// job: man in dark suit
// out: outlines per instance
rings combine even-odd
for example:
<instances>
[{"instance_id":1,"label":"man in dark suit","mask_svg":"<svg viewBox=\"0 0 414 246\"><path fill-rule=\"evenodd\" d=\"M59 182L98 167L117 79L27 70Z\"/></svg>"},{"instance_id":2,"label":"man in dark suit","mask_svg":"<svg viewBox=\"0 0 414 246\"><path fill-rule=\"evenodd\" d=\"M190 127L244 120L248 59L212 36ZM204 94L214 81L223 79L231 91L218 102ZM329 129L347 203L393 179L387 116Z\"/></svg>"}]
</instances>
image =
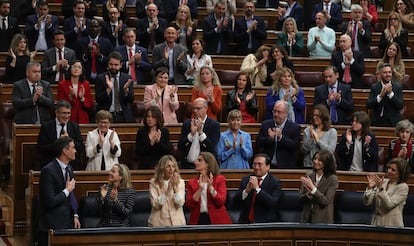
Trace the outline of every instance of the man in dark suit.
<instances>
[{"instance_id":1,"label":"man in dark suit","mask_svg":"<svg viewBox=\"0 0 414 246\"><path fill-rule=\"evenodd\" d=\"M164 35L166 41L154 47L152 60L153 69L155 70L159 67L165 67L169 69L169 84L185 84L186 79L185 74L188 66L188 62L186 57L187 49L183 46L175 42L178 37L178 27L174 24L170 24L165 30Z\"/></svg>"},{"instance_id":2,"label":"man in dark suit","mask_svg":"<svg viewBox=\"0 0 414 246\"><path fill-rule=\"evenodd\" d=\"M102 28L99 22L95 19L91 20L88 29L90 34L77 40L76 51L77 57L84 62L85 66L85 76L88 81L94 85L97 75L102 73L106 71L107 66L108 62L108 55L113 49L111 42L107 38L100 36Z\"/></svg>"},{"instance_id":3,"label":"man in dark suit","mask_svg":"<svg viewBox=\"0 0 414 246\"><path fill-rule=\"evenodd\" d=\"M314 95L314 106L320 104L324 104L330 110L331 120L332 124L347 125L351 124L350 117L354 110L354 104L352 96L352 91L350 86L346 84L338 82L339 75L335 67L329 66L324 70L323 75L325 80L325 84L320 85L315 88Z\"/></svg>"},{"instance_id":4,"label":"man in dark suit","mask_svg":"<svg viewBox=\"0 0 414 246\"><path fill-rule=\"evenodd\" d=\"M61 11L66 20L74 15L74 5L80 0L66 0L62 1L62 5ZM97 14L97 0L88 0L83 2L85 2L85 17L89 19L93 19Z\"/></svg>"},{"instance_id":5,"label":"man in dark suit","mask_svg":"<svg viewBox=\"0 0 414 246\"><path fill-rule=\"evenodd\" d=\"M403 119L400 112L403 107L403 95L402 86L394 81L392 81L392 69L390 64L384 63L379 69L381 81L376 83L371 86L371 90L366 104L367 108L371 110L370 117L372 126L395 126L397 122Z\"/></svg>"},{"instance_id":6,"label":"man in dark suit","mask_svg":"<svg viewBox=\"0 0 414 246\"><path fill-rule=\"evenodd\" d=\"M256 3L256 7L259 8L277 8L279 4L279 1L277 0L257 0Z\"/></svg>"},{"instance_id":7,"label":"man in dark suit","mask_svg":"<svg viewBox=\"0 0 414 246\"><path fill-rule=\"evenodd\" d=\"M148 5L153 3L154 4L158 7L159 12L158 16L165 19L166 18L164 8L163 0L136 0L136 14L139 19L141 19L147 17L146 8L147 10Z\"/></svg>"},{"instance_id":8,"label":"man in dark suit","mask_svg":"<svg viewBox=\"0 0 414 246\"><path fill-rule=\"evenodd\" d=\"M316 4L313 8L312 18L312 22L315 23L315 17L318 12L325 12L327 17L327 20L326 25L331 28L335 31L341 31L340 26L342 23L342 13L341 6L331 0L322 0L320 3Z\"/></svg>"},{"instance_id":9,"label":"man in dark suit","mask_svg":"<svg viewBox=\"0 0 414 246\"><path fill-rule=\"evenodd\" d=\"M134 28L126 28L123 34L123 38L127 44L116 47L115 50L119 52L122 56L122 71L128 73L131 77L133 82L141 85L144 84L152 84L153 82L149 75L153 66L149 62L147 49L138 45L136 42L136 36Z\"/></svg>"},{"instance_id":10,"label":"man in dark suit","mask_svg":"<svg viewBox=\"0 0 414 246\"><path fill-rule=\"evenodd\" d=\"M348 84L353 88L363 88L364 86L360 79L365 71L365 67L364 58L361 52L357 51L353 51L351 47L352 43L351 37L345 34L342 34L339 40L339 45L340 51L334 52L331 58L331 65L335 67L339 73L339 81Z\"/></svg>"},{"instance_id":11,"label":"man in dark suit","mask_svg":"<svg viewBox=\"0 0 414 246\"><path fill-rule=\"evenodd\" d=\"M254 174L243 176L239 189L234 198L234 203L240 203L242 208L239 219L239 223L258 223L277 222L279 219L277 208L278 202L282 195L281 185L281 181L269 173L270 167L270 157L265 154L256 154L252 165Z\"/></svg>"},{"instance_id":12,"label":"man in dark suit","mask_svg":"<svg viewBox=\"0 0 414 246\"><path fill-rule=\"evenodd\" d=\"M282 30L284 21L289 17L291 17L295 19L298 30L304 30L304 11L303 7L299 3L294 0L288 0L285 2L279 2L279 6L277 10L278 15L277 24L277 28L278 30Z\"/></svg>"},{"instance_id":13,"label":"man in dark suit","mask_svg":"<svg viewBox=\"0 0 414 246\"><path fill-rule=\"evenodd\" d=\"M14 121L17 124L39 124L44 122L50 120L51 116L49 110L53 105L53 95L50 87L50 83L41 79L41 65L37 62L29 62L26 66L26 78L15 82L13 85L12 103L15 110Z\"/></svg>"},{"instance_id":14,"label":"man in dark suit","mask_svg":"<svg viewBox=\"0 0 414 246\"><path fill-rule=\"evenodd\" d=\"M183 123L180 137L178 145L178 149L184 154L184 158L181 162L181 168L188 169L193 169L195 160L197 159L200 152L207 151L217 156L217 151L216 147L220 137L220 124L216 121L208 117L207 114L208 102L203 98L197 98L192 102L192 107L194 115L194 119L188 119Z\"/></svg>"},{"instance_id":15,"label":"man in dark suit","mask_svg":"<svg viewBox=\"0 0 414 246\"><path fill-rule=\"evenodd\" d=\"M63 100L58 102L55 107L55 112L56 118L52 120L43 123L40 129L37 146L39 154L41 168L52 160L54 156L51 150L54 146L54 142L61 137L71 137L74 141L77 154L76 159L71 161L70 164L75 170L82 170L81 155L85 150L79 126L77 123L70 121L71 115L71 111L72 105L68 102Z\"/></svg>"},{"instance_id":16,"label":"man in dark suit","mask_svg":"<svg viewBox=\"0 0 414 246\"><path fill-rule=\"evenodd\" d=\"M90 20L85 17L85 11L87 4L85 1L80 0L76 0L73 5L73 15L65 19L64 23L64 27L65 37L67 41L67 46L72 49L75 49L76 45L76 41L81 37L85 37L88 36L88 28Z\"/></svg>"},{"instance_id":17,"label":"man in dark suit","mask_svg":"<svg viewBox=\"0 0 414 246\"><path fill-rule=\"evenodd\" d=\"M358 4L351 4L351 20L344 27L343 33L345 33L351 37L352 44L352 48L354 51L358 51L362 53L364 57L370 57L371 53L370 51L371 35L371 23L367 20L363 19L363 11L362 7Z\"/></svg>"},{"instance_id":18,"label":"man in dark suit","mask_svg":"<svg viewBox=\"0 0 414 246\"><path fill-rule=\"evenodd\" d=\"M52 42L54 33L58 28L58 20L57 16L49 14L49 10L48 3L44 1L40 1L36 9L36 14L28 16L26 19L25 30L24 32L27 37L29 41L29 46L30 50L45 51L53 46Z\"/></svg>"},{"instance_id":19,"label":"man in dark suit","mask_svg":"<svg viewBox=\"0 0 414 246\"><path fill-rule=\"evenodd\" d=\"M108 12L109 20L109 21L105 23L102 29L102 36L110 40L111 43L114 48L125 43L122 36L124 31L127 27L120 18L120 13L118 9L114 7L115 8L110 8Z\"/></svg>"},{"instance_id":20,"label":"man in dark suit","mask_svg":"<svg viewBox=\"0 0 414 246\"><path fill-rule=\"evenodd\" d=\"M122 55L116 51L112 51L108 57L108 65L107 72L98 75L95 86L95 91L97 106L95 111L106 110L112 113L113 117L113 122L118 123L134 122L130 105L134 99L134 86L131 77L127 74L120 72L121 68Z\"/></svg>"},{"instance_id":21,"label":"man in dark suit","mask_svg":"<svg viewBox=\"0 0 414 246\"><path fill-rule=\"evenodd\" d=\"M54 146L56 159L47 164L41 171L39 183L39 221L38 228L39 232L38 243L39 246L48 246L48 230L51 229L57 230L62 229L80 228L79 217L77 213L78 204L74 192L76 182L74 178L74 172L68 163L76 158L76 153L75 144L72 138L68 137L64 137L56 139Z\"/></svg>"},{"instance_id":22,"label":"man in dark suit","mask_svg":"<svg viewBox=\"0 0 414 246\"><path fill-rule=\"evenodd\" d=\"M253 0L247 0L244 5L245 16L242 17L236 20L234 34L234 39L238 44L237 49L238 55L246 55L250 53L255 53L257 49L261 46L264 40L266 40L267 34L266 35L265 25L263 17L257 16L254 15L255 11L255 6Z\"/></svg>"},{"instance_id":23,"label":"man in dark suit","mask_svg":"<svg viewBox=\"0 0 414 246\"><path fill-rule=\"evenodd\" d=\"M191 19L197 19L198 9L198 5L197 0L169 0L168 3L169 3L167 7L166 13L167 17L166 17L170 22L175 21L177 15L178 7L182 5L186 5L189 7L191 15Z\"/></svg>"},{"instance_id":24,"label":"man in dark suit","mask_svg":"<svg viewBox=\"0 0 414 246\"><path fill-rule=\"evenodd\" d=\"M65 36L63 31L57 30L53 35L53 41L54 47L47 50L44 53L42 64L42 77L51 83L56 84L60 81L65 79L69 79L71 77L68 73L71 64L76 60L76 56L75 51L65 46L66 42Z\"/></svg>"},{"instance_id":25,"label":"man in dark suit","mask_svg":"<svg viewBox=\"0 0 414 246\"><path fill-rule=\"evenodd\" d=\"M0 51L5 52L3 51L8 51L12 39L15 34L20 33L20 32L17 19L9 15L10 13L10 1L6 0L1 0L0 3Z\"/></svg>"},{"instance_id":26,"label":"man in dark suit","mask_svg":"<svg viewBox=\"0 0 414 246\"><path fill-rule=\"evenodd\" d=\"M203 38L205 45L204 49L206 54L228 54L231 52L228 46L229 43L232 38L232 19L225 16L226 8L226 2L222 0L216 3L214 7L214 12L209 15L204 19L203 26Z\"/></svg>"},{"instance_id":27,"label":"man in dark suit","mask_svg":"<svg viewBox=\"0 0 414 246\"><path fill-rule=\"evenodd\" d=\"M287 119L289 106L287 102L283 100L279 100L274 104L273 111L273 117L275 118L263 121L258 134L256 142L257 147L263 148L263 153L267 154L271 159L271 168L296 168L297 166L295 152L299 149L300 143L301 129L299 125Z\"/></svg>"},{"instance_id":28,"label":"man in dark suit","mask_svg":"<svg viewBox=\"0 0 414 246\"><path fill-rule=\"evenodd\" d=\"M164 18L159 17L159 11L157 5L153 3L147 5L146 12L147 16L138 20L136 30L137 35L140 46L147 48L151 54L155 46L165 41L164 34L166 28L168 24Z\"/></svg>"}]
</instances>

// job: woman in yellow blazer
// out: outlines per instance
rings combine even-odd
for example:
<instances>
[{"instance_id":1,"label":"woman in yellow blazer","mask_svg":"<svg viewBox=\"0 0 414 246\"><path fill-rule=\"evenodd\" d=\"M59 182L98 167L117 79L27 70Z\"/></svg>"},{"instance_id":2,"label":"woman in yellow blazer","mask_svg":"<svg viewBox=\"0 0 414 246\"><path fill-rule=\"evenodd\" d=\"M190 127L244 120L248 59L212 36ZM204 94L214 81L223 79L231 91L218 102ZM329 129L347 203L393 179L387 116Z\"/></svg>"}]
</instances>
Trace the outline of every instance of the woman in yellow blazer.
<instances>
[{"instance_id":1,"label":"woman in yellow blazer","mask_svg":"<svg viewBox=\"0 0 414 246\"><path fill-rule=\"evenodd\" d=\"M403 211L409 190L407 183L406 183L410 175L410 167L405 159L401 158L393 158L388 162L385 177L381 177L374 174L370 174L367 176L368 182L368 186L363 196L363 201L365 205L375 204L375 208L374 215L371 222L372 225L383 226L389 226L404 227L403 216Z\"/></svg>"},{"instance_id":2,"label":"woman in yellow blazer","mask_svg":"<svg viewBox=\"0 0 414 246\"><path fill-rule=\"evenodd\" d=\"M185 200L185 186L184 181L180 176L178 165L174 157L170 155L164 155L160 160L155 170L154 176L150 181L150 188L149 188L151 204L152 206L151 213L148 220L148 226L152 227L155 226L174 226L187 225L183 211L183 207Z\"/></svg>"}]
</instances>

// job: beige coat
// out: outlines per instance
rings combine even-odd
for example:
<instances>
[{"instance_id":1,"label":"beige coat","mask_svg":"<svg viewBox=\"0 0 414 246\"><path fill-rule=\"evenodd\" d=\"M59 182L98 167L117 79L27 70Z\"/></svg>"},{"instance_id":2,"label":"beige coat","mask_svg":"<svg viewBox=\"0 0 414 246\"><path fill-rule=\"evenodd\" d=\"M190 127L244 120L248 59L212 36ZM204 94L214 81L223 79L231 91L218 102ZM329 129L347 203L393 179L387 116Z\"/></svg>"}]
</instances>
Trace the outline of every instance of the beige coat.
<instances>
[{"instance_id":1,"label":"beige coat","mask_svg":"<svg viewBox=\"0 0 414 246\"><path fill-rule=\"evenodd\" d=\"M257 66L258 61L254 54L248 54L244 59L241 66L240 70L241 72L245 72L249 74L252 85L259 86L263 86L263 82L266 81L267 75L267 69L266 64L260 65L262 66L258 67Z\"/></svg>"},{"instance_id":2,"label":"beige coat","mask_svg":"<svg viewBox=\"0 0 414 246\"><path fill-rule=\"evenodd\" d=\"M169 194L165 194L167 188L166 184L162 189L155 183L154 177L150 181L150 186L149 188L151 204L152 206L151 213L148 220L148 226L175 226L186 225L185 217L183 211L183 207L185 200L185 187L184 180L180 178L180 182L178 186L178 192L174 194L172 190Z\"/></svg>"},{"instance_id":3,"label":"beige coat","mask_svg":"<svg viewBox=\"0 0 414 246\"><path fill-rule=\"evenodd\" d=\"M394 185L390 185L386 191L386 189L389 179L384 179L383 186L383 192L376 189L368 189L364 192L363 201L365 205L371 205L373 202L375 205L375 211L371 223L372 225L383 226L391 226L404 227L403 216L403 210L409 190L408 184L404 183Z\"/></svg>"}]
</instances>

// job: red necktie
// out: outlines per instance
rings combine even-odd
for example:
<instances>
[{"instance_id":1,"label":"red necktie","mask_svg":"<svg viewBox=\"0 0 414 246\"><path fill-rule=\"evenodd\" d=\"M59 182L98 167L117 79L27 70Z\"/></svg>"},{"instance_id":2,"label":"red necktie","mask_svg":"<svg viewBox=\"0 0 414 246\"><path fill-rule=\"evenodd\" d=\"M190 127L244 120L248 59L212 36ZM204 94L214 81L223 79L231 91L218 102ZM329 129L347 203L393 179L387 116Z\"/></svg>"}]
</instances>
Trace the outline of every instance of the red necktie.
<instances>
[{"instance_id":1,"label":"red necktie","mask_svg":"<svg viewBox=\"0 0 414 246\"><path fill-rule=\"evenodd\" d=\"M92 73L96 74L97 70L96 69L96 61L97 57L96 50L96 42L94 38L92 41L91 60L92 58L91 65L92 66L91 71Z\"/></svg>"},{"instance_id":2,"label":"red necktie","mask_svg":"<svg viewBox=\"0 0 414 246\"><path fill-rule=\"evenodd\" d=\"M251 204L248 217L250 222L253 223L255 221L254 218L254 210L255 202L257 194L256 190L253 191L253 196L251 202ZM261 184L262 179L260 178L258 178L258 184L260 188Z\"/></svg>"},{"instance_id":3,"label":"red necktie","mask_svg":"<svg viewBox=\"0 0 414 246\"><path fill-rule=\"evenodd\" d=\"M61 66L59 70L59 81L65 80L64 79L64 70L62 66ZM62 49L59 49L58 51L59 61L62 61L63 57L62 53Z\"/></svg>"},{"instance_id":4,"label":"red necktie","mask_svg":"<svg viewBox=\"0 0 414 246\"><path fill-rule=\"evenodd\" d=\"M136 81L136 73L134 64L136 63L131 63L129 64L130 74L133 81ZM129 58L131 59L133 56L132 48L129 48Z\"/></svg>"},{"instance_id":5,"label":"red necktie","mask_svg":"<svg viewBox=\"0 0 414 246\"><path fill-rule=\"evenodd\" d=\"M344 82L347 84L349 84L351 80L350 69L350 65L346 65L344 70L344 74L343 81Z\"/></svg>"}]
</instances>

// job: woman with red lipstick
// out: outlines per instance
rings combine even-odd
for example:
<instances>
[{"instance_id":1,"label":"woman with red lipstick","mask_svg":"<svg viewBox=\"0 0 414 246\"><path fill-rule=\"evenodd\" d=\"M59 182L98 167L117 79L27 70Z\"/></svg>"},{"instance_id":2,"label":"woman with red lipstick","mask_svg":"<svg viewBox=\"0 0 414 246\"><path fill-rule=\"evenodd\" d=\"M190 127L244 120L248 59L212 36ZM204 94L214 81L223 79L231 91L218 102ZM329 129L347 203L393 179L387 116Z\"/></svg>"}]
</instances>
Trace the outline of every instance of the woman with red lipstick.
<instances>
[{"instance_id":1,"label":"woman with red lipstick","mask_svg":"<svg viewBox=\"0 0 414 246\"><path fill-rule=\"evenodd\" d=\"M179 170L176 159L170 155L166 155L161 158L156 168L154 176L150 181L150 186L149 190L151 203L152 206L151 213L148 220L148 226L152 227L155 226L176 226L187 225L183 211L183 207L185 200L185 185L184 181L180 176Z\"/></svg>"},{"instance_id":2,"label":"woman with red lipstick","mask_svg":"<svg viewBox=\"0 0 414 246\"><path fill-rule=\"evenodd\" d=\"M372 225L383 226L389 226L404 227L403 216L403 211L409 190L407 183L406 183L410 174L410 168L407 162L404 158L394 158L388 162L385 176L381 177L375 174L370 174L367 176L368 186L364 193L363 201L366 206L374 204L375 208L374 215L371 222Z\"/></svg>"},{"instance_id":3,"label":"woman with red lipstick","mask_svg":"<svg viewBox=\"0 0 414 246\"><path fill-rule=\"evenodd\" d=\"M106 227L129 226L129 216L133 209L135 200L135 190L132 188L130 170L125 164L114 164L109 173L109 183L100 187L100 195L97 200L97 204L103 211L103 215L99 224L102 227Z\"/></svg>"},{"instance_id":4,"label":"woman with red lipstick","mask_svg":"<svg viewBox=\"0 0 414 246\"><path fill-rule=\"evenodd\" d=\"M186 198L186 205L190 210L190 219L189 224L195 225L197 224L201 225L212 224L231 224L232 221L228 214L225 206L227 191L225 177L219 174L219 167L215 158L214 155L208 152L201 152L198 158L195 162L195 170L199 173L198 177L190 179L188 183Z\"/></svg>"},{"instance_id":5,"label":"woman with red lipstick","mask_svg":"<svg viewBox=\"0 0 414 246\"><path fill-rule=\"evenodd\" d=\"M398 157L406 159L408 163L411 168L411 172L414 172L413 149L413 142L411 138L414 130L414 125L410 121L406 119L406 120L399 121L396 125L395 131L398 138L391 141L389 145L388 156L388 160Z\"/></svg>"}]
</instances>

